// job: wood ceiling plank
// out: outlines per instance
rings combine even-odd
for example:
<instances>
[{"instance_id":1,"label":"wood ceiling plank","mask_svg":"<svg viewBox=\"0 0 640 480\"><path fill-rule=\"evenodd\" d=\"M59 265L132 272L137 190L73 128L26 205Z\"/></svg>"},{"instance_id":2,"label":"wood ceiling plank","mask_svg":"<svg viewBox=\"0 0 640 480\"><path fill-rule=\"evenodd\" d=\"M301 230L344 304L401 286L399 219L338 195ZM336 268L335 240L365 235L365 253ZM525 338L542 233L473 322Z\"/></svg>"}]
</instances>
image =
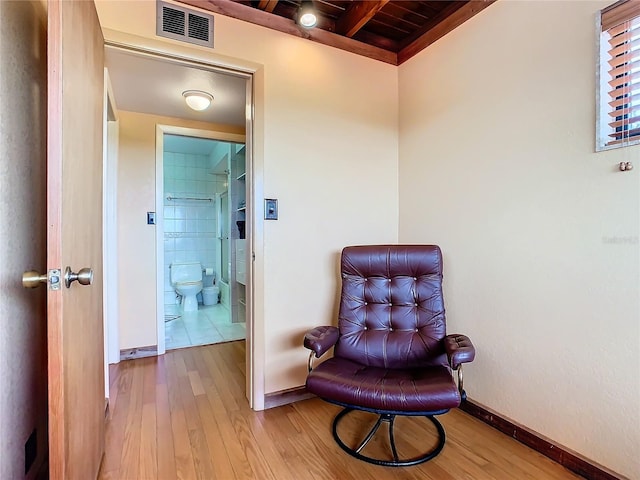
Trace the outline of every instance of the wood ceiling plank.
<instances>
[{"instance_id":1,"label":"wood ceiling plank","mask_svg":"<svg viewBox=\"0 0 640 480\"><path fill-rule=\"evenodd\" d=\"M414 14L418 14L423 16L427 18L430 18L439 13L443 8L441 3L446 3L446 1L440 0L435 2L429 1L415 1L397 2L396 4L409 10Z\"/></svg>"},{"instance_id":2,"label":"wood ceiling plank","mask_svg":"<svg viewBox=\"0 0 640 480\"><path fill-rule=\"evenodd\" d=\"M452 15L466 4L469 3L469 0L461 0L463 1L451 2L442 2L443 7L439 12L423 22L420 28L414 30L413 33L405 37L402 41L401 49L412 43L421 37L429 31Z\"/></svg>"},{"instance_id":3,"label":"wood ceiling plank","mask_svg":"<svg viewBox=\"0 0 640 480\"><path fill-rule=\"evenodd\" d=\"M336 22L336 33L351 37L357 32L380 10L390 1L388 0L373 0L365 2L353 2L349 8L345 12Z\"/></svg>"},{"instance_id":4,"label":"wood ceiling plank","mask_svg":"<svg viewBox=\"0 0 640 480\"><path fill-rule=\"evenodd\" d=\"M351 1L346 2L331 0L333 1L319 0L314 0L313 3L314 8L319 12L321 17L326 17L330 18L335 21L338 18L345 12L351 2ZM284 0L279 3L289 3Z\"/></svg>"},{"instance_id":5,"label":"wood ceiling plank","mask_svg":"<svg viewBox=\"0 0 640 480\"><path fill-rule=\"evenodd\" d=\"M265 11L270 13L274 10L278 3L278 0L265 0L261 0L261 4L264 1L266 2L266 5L264 9Z\"/></svg>"},{"instance_id":6,"label":"wood ceiling plank","mask_svg":"<svg viewBox=\"0 0 640 480\"><path fill-rule=\"evenodd\" d=\"M397 54L350 38L317 28L305 29L297 25L294 21L230 0L179 0L179 3L193 6L214 13L227 16L275 30L360 55L394 65L397 65Z\"/></svg>"},{"instance_id":7,"label":"wood ceiling plank","mask_svg":"<svg viewBox=\"0 0 640 480\"><path fill-rule=\"evenodd\" d=\"M480 12L495 2L497 0L471 0L448 15L443 18L435 25L431 25L428 31L404 46L398 53L398 65L403 63L424 49Z\"/></svg>"},{"instance_id":8,"label":"wood ceiling plank","mask_svg":"<svg viewBox=\"0 0 640 480\"><path fill-rule=\"evenodd\" d=\"M420 27L418 26L412 26L405 23L400 23L395 21L383 12L379 12L376 16L369 21L355 36L359 36L364 31L392 39L398 43L402 42L415 31Z\"/></svg>"}]
</instances>

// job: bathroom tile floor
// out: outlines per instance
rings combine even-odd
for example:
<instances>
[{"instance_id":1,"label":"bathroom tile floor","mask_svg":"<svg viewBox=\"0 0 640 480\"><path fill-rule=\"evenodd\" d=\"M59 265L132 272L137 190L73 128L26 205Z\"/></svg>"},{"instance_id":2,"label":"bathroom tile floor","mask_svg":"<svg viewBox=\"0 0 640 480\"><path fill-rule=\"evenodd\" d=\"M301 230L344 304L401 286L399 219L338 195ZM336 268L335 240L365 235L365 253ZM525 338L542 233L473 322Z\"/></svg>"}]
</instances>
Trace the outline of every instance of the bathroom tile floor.
<instances>
[{"instance_id":1,"label":"bathroom tile floor","mask_svg":"<svg viewBox=\"0 0 640 480\"><path fill-rule=\"evenodd\" d=\"M198 312L182 313L179 305L165 305L165 338L167 350L245 339L246 333L245 323L231 323L229 309L220 304L209 306L200 305ZM179 316L171 321L167 319Z\"/></svg>"}]
</instances>

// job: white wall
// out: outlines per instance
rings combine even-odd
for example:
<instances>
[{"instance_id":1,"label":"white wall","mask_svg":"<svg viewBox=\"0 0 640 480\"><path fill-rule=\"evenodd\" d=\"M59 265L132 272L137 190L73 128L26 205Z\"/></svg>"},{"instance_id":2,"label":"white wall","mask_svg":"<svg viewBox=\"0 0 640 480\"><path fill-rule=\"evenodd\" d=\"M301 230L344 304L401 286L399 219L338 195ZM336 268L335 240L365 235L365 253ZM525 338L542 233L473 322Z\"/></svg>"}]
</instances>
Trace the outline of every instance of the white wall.
<instances>
[{"instance_id":1,"label":"white wall","mask_svg":"<svg viewBox=\"0 0 640 480\"><path fill-rule=\"evenodd\" d=\"M256 314L258 350L264 351L266 393L302 385L306 376L306 351L301 347L303 333L313 326L335 322L338 255L344 245L397 241L398 208L397 177L398 135L397 128L398 88L396 67L220 15L215 15L215 50L191 47L164 39L162 44L175 49L177 45L215 61L250 64L256 66L255 87L256 116L254 138L254 161L263 177L259 178L263 197L279 199L279 220L266 222L259 236L264 241L264 258L256 258ZM98 0L97 7L101 23L108 40L116 31L155 40L155 2L143 1L122 2ZM262 196L256 199L256 211L262 212Z\"/></svg>"},{"instance_id":2,"label":"white wall","mask_svg":"<svg viewBox=\"0 0 640 480\"><path fill-rule=\"evenodd\" d=\"M519 2L499 1L400 67L400 241L440 243L445 257L445 296L450 331L469 334L477 347L477 359L466 369L466 386L470 398L630 478L640 478L640 335L639 222L640 216L639 147L594 154L595 134L596 11L611 2ZM616 168L619 161L633 161L637 169L623 173Z\"/></svg>"},{"instance_id":3,"label":"white wall","mask_svg":"<svg viewBox=\"0 0 640 480\"><path fill-rule=\"evenodd\" d=\"M119 117L118 204L118 244L119 258L118 265L119 287L119 341L121 350L133 348L157 345L155 227L146 224L146 212L155 210L155 178L156 158L155 141L157 124L242 134L243 129L199 122L188 122L180 119L143 114L119 110Z\"/></svg>"},{"instance_id":4,"label":"white wall","mask_svg":"<svg viewBox=\"0 0 640 480\"><path fill-rule=\"evenodd\" d=\"M0 428L0 479L35 478L39 466L46 455L47 434L46 286L27 290L22 287L21 276L25 270L46 271L46 21L46 10L41 2L14 2L0 1L0 112L0 282ZM25 443L34 429L37 429L37 459L25 476Z\"/></svg>"}]
</instances>

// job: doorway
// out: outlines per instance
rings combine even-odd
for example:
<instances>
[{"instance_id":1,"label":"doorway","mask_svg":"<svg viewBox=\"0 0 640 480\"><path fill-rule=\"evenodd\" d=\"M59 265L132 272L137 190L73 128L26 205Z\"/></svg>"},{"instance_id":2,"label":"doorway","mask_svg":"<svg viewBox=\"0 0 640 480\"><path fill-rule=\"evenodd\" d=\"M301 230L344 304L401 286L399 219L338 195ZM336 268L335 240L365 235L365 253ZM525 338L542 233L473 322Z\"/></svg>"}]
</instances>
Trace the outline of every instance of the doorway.
<instances>
[{"instance_id":1,"label":"doorway","mask_svg":"<svg viewBox=\"0 0 640 480\"><path fill-rule=\"evenodd\" d=\"M114 51L125 56L124 62L126 75L129 80L136 77L135 62L145 62L144 70L148 76L187 80L215 76L217 88L223 87L228 76L242 81L241 116L242 128L235 127L235 133L229 133L229 129L218 128L225 125L220 121L203 121L207 117L186 118L182 115L154 114L159 117L155 124L155 158L161 157L164 134L188 137L205 138L229 142L242 148L246 171L241 181L245 184L244 193L247 207L243 205L243 213L246 217L246 239L251 242L250 232L254 229L255 218L251 208L254 189L252 181L252 125L253 99L252 74L219 67L200 61L194 61L184 57L163 56L148 51L121 45L107 44L107 60ZM242 312L237 315L237 319L245 318L247 341L247 396L252 407L262 408L263 378L256 378L253 372L254 361L252 335L252 278L253 263L247 260L252 252L251 246L236 250L234 243L234 229L236 218L230 218L228 224L230 232L228 241L229 253L224 260L220 257L220 263L235 263L237 252L241 251L246 269L242 297L229 293L231 302L241 300ZM155 323L153 352L162 355L166 349L165 335L164 288L164 245L160 246L160 236L156 235L156 245L154 257L155 269L157 273L152 294L155 302L149 294L144 297L152 300L152 306L146 304L144 299L136 298L137 308L146 308L145 312L152 311ZM184 99L166 96L159 102L149 99L145 100L146 94L154 90L151 85L144 85L143 90L134 91L133 85L127 84L128 92L141 102L138 111L145 115L151 114L144 110L145 106L167 102L170 109L184 109ZM162 163L155 162L155 201L147 210L156 212L156 232L164 232L163 204L164 192L157 184L164 177L160 167ZM228 192L225 202L228 209L234 209L233 197ZM170 68L181 73L173 76L163 71ZM118 68L109 64L113 77L117 77ZM117 79L113 79L115 95L118 99ZM145 247L141 247L136 251L144 255L154 252L145 252ZM128 345L122 345L122 339L127 334L120 331L121 350ZM126 110L125 102L118 100L120 110ZM126 275L124 271L120 276L120 290L123 291L122 280ZM220 205L223 199L214 198L213 204ZM187 85L176 86L180 91L188 89ZM220 265L219 274L221 281L224 270ZM150 316L146 314L137 317L146 319ZM235 286L230 285L230 292L234 291ZM155 62L153 66L149 67L149 61ZM252 384L257 381L257 390ZM152 231L148 226L144 232ZM236 177L231 182L240 181ZM127 160L121 159L120 165ZM118 242L122 243L122 234ZM228 278L231 284L234 278ZM138 325L138 331L144 330Z\"/></svg>"},{"instance_id":2,"label":"doorway","mask_svg":"<svg viewBox=\"0 0 640 480\"><path fill-rule=\"evenodd\" d=\"M235 218L241 215L244 222L244 200L246 196L246 185L231 174L245 169L245 144L198 137L196 131L186 132L193 136L164 134L163 139L162 167L163 193L162 212L164 227L156 232L162 239L164 264L162 272L164 289L163 302L159 307L164 309L164 326L166 350L240 340L244 340L246 335L246 316L241 303L244 298L240 287L234 285L243 280L244 268L239 271L237 267L244 265L243 259L231 253L231 245L239 244L241 236L230 231L230 224L240 222ZM188 280L196 301L191 301L177 282ZM241 203L234 212L229 201L229 195ZM194 277L184 278L189 271Z\"/></svg>"}]
</instances>

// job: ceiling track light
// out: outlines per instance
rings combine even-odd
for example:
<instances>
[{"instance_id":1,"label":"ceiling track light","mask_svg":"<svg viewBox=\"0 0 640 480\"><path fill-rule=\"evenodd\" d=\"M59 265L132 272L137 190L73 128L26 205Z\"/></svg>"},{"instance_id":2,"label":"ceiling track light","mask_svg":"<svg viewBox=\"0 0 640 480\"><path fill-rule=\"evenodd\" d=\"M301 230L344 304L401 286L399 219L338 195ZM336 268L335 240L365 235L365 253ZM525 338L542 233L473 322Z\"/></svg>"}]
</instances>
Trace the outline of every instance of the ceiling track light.
<instances>
[{"instance_id":1,"label":"ceiling track light","mask_svg":"<svg viewBox=\"0 0 640 480\"><path fill-rule=\"evenodd\" d=\"M318 16L311 0L303 0L299 8L298 13L298 24L305 28L311 28L317 25L318 20Z\"/></svg>"},{"instance_id":2,"label":"ceiling track light","mask_svg":"<svg viewBox=\"0 0 640 480\"><path fill-rule=\"evenodd\" d=\"M187 90L182 93L182 95L184 98L187 105L192 109L197 111L201 111L207 109L210 105L214 98L212 95L206 92L198 90Z\"/></svg>"}]
</instances>

